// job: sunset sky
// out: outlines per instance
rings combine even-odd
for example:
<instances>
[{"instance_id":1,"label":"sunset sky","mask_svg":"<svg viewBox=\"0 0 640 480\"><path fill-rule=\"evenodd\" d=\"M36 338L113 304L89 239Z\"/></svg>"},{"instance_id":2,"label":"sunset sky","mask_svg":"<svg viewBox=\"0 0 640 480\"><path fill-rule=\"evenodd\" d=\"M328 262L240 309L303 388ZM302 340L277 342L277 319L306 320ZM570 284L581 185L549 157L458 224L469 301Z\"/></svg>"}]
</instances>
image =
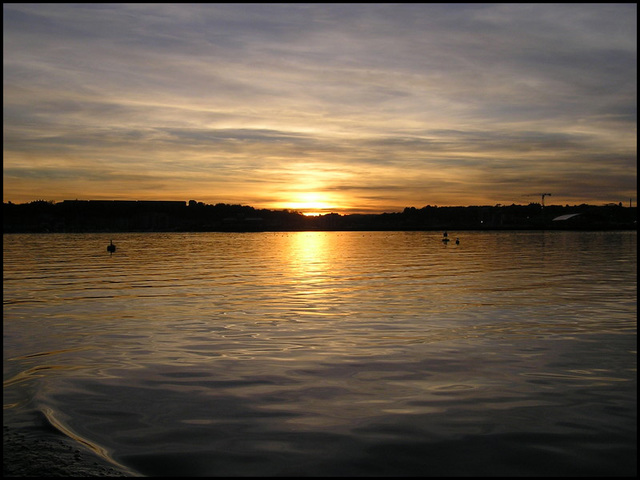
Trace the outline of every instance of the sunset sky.
<instances>
[{"instance_id":1,"label":"sunset sky","mask_svg":"<svg viewBox=\"0 0 640 480\"><path fill-rule=\"evenodd\" d=\"M4 95L3 200L21 203L37 200L94 199L174 200L240 204L263 208L338 213L400 211L406 207L539 203L541 193L551 193L545 204L635 203L637 186L637 4L25 4L3 5L3 91Z\"/></svg>"}]
</instances>

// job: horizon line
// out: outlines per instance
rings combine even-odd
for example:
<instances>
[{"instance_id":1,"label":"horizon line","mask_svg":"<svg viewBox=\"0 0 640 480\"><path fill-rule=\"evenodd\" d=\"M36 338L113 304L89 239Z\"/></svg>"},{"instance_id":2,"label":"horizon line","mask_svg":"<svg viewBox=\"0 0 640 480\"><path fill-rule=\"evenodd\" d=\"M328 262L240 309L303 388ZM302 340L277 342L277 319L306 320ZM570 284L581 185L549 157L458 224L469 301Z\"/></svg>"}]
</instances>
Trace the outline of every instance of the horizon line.
<instances>
[{"instance_id":1,"label":"horizon line","mask_svg":"<svg viewBox=\"0 0 640 480\"><path fill-rule=\"evenodd\" d=\"M407 209L438 208L499 208L515 206L526 207L526 206L537 205L544 208L555 207L560 207L565 208L570 207L589 206L600 207L613 206L625 208L634 208L631 203L633 199L629 197L629 203L619 202L610 202L599 204L593 204L585 203L569 205L552 204L543 206L540 202L532 202L525 204L514 203L508 204L497 203L493 205L486 204L466 205L434 205L428 204L420 207L412 206L406 206L401 209L396 211L362 212L355 208L344 209L336 208L336 211L329 209L309 209L311 212L304 212L298 209L286 208L277 208L257 207L247 204L218 202L214 204L210 204L193 199L185 200L152 200L130 199L65 199L61 201L39 199L21 203L15 203L10 200L3 201L3 205L26 205L39 202L48 203L54 205L66 202L137 202L160 203L180 203L187 207L192 202L206 206L211 206L222 205L248 207L257 210L265 210L298 213L307 216L318 216L335 214L340 215L379 215L387 213L401 213ZM340 213L339 210L354 210L354 212Z\"/></svg>"}]
</instances>

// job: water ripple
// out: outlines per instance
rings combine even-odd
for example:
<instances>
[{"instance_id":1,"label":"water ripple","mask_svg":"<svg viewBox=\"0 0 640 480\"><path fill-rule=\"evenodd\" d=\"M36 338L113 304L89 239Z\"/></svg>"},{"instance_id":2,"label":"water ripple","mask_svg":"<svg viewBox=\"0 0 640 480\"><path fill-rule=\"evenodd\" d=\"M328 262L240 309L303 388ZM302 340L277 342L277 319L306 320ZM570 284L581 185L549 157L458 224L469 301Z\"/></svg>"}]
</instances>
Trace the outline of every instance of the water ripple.
<instances>
[{"instance_id":1,"label":"water ripple","mask_svg":"<svg viewBox=\"0 0 640 480\"><path fill-rule=\"evenodd\" d=\"M637 248L635 232L464 232L461 246L443 246L438 232L304 232L244 234L120 234L114 255L105 254L108 236L98 234L4 235L4 421L35 411L48 413L60 430L107 453L108 458L147 475L263 476L484 475L633 475L636 471L636 390Z\"/></svg>"}]
</instances>

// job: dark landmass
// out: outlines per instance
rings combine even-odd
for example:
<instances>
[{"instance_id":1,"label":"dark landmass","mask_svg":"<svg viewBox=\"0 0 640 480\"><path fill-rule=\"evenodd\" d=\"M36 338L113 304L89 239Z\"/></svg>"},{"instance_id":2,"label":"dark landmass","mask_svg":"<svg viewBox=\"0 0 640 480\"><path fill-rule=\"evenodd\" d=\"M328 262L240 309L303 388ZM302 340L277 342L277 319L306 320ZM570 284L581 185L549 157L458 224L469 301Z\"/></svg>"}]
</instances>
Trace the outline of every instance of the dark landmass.
<instances>
[{"instance_id":1,"label":"dark landmass","mask_svg":"<svg viewBox=\"0 0 640 480\"><path fill-rule=\"evenodd\" d=\"M586 205L562 206L552 205L544 207L540 204L454 207L425 206L421 208L407 207L402 212L375 214L356 214L342 215L335 213L317 216L306 216L296 211L257 209L249 206L224 204L210 205L194 201L129 201L67 200L57 203L40 200L23 204L3 203L3 233L49 233L122 232L195 232L306 231L445 230L637 230L637 207L614 204L600 206Z\"/></svg>"},{"instance_id":2,"label":"dark landmass","mask_svg":"<svg viewBox=\"0 0 640 480\"><path fill-rule=\"evenodd\" d=\"M42 434L34 435L29 432L5 426L3 428L3 477L125 477L138 476L130 472L119 468L75 445L67 439L51 434Z\"/></svg>"}]
</instances>

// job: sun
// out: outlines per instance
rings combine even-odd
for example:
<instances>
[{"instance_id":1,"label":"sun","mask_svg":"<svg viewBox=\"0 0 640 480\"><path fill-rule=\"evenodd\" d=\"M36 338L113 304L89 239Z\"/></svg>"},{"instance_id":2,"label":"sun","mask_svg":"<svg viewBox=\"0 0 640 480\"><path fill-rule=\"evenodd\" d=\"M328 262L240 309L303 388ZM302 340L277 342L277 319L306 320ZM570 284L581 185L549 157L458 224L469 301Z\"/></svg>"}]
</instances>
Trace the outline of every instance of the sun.
<instances>
[{"instance_id":1,"label":"sun","mask_svg":"<svg viewBox=\"0 0 640 480\"><path fill-rule=\"evenodd\" d=\"M324 195L312 192L306 193L299 193L294 200L286 203L287 208L298 211L307 216L319 216L327 213L331 213L331 211L336 209L335 203L331 201L331 199Z\"/></svg>"}]
</instances>

